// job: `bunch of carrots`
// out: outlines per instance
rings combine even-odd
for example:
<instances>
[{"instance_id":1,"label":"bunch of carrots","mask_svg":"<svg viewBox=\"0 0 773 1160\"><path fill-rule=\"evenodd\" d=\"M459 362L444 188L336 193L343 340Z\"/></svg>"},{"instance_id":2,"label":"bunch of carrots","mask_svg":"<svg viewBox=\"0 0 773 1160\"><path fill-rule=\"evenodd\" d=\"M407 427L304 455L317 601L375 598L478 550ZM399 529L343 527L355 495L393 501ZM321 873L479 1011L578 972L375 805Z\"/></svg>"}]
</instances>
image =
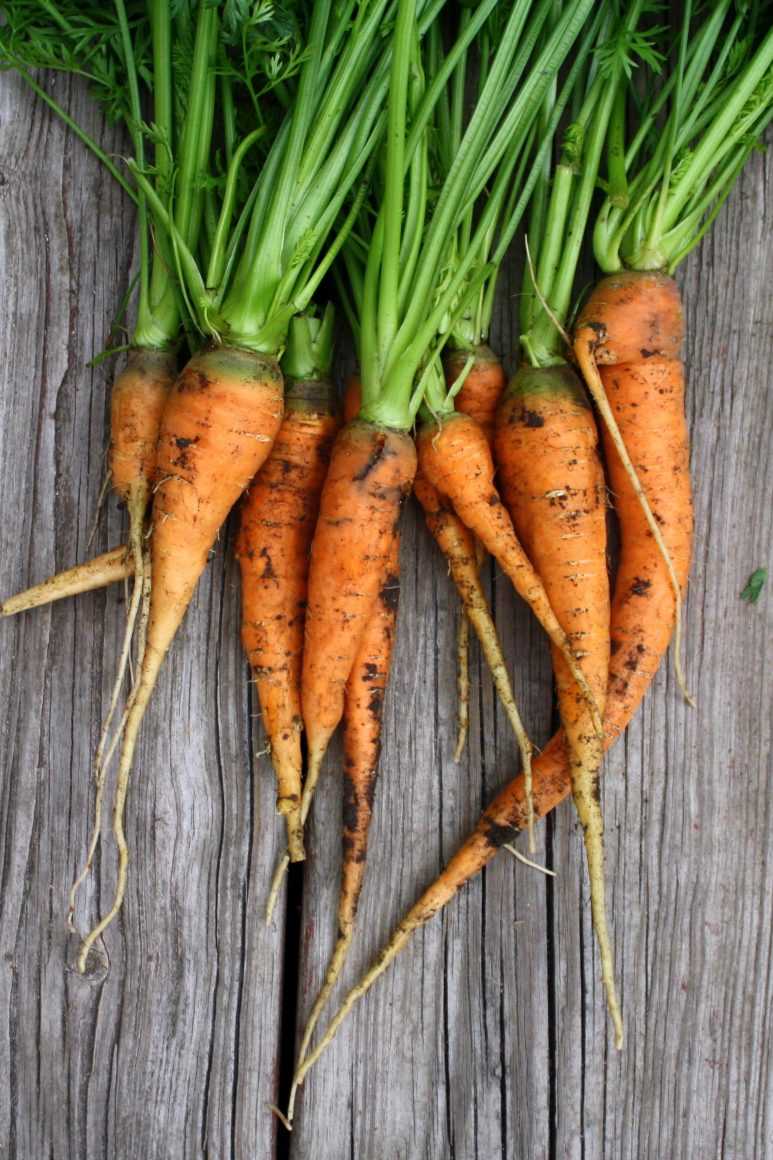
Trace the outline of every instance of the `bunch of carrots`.
<instances>
[{"instance_id":1,"label":"bunch of carrots","mask_svg":"<svg viewBox=\"0 0 773 1160\"><path fill-rule=\"evenodd\" d=\"M289 862L304 861L304 825L332 736L343 727L344 830L337 942L300 1042L288 1122L299 1086L352 1007L421 927L503 848L542 817L571 794L583 834L601 971L618 1048L624 1037L606 914L600 777L604 752L627 728L672 640L679 688L691 700L681 666L682 608L693 542L688 443L684 416L683 311L673 271L706 233L773 114L771 3L687 5L666 25L645 0L490 0L459 6L437 0L314 0L311 5L117 0L111 5L12 0L1 5L0 55L95 153L137 206L138 254L136 320L110 400L109 479L128 516L127 543L4 601L6 616L121 580L133 583L119 668L95 759L92 836L69 898L72 924L102 835L102 804L114 760L112 828L118 859L114 902L82 938L80 970L122 907L130 865L124 821L137 737L162 668L224 522L234 508L242 586L242 635L268 739L288 848L266 893L269 915ZM460 595L457 756L466 739L469 631L476 633L522 757L523 771L502 788L462 847L409 911L367 974L346 996L314 1048L314 1031L341 974L354 933L378 771L382 713L398 619L400 514L413 492ZM561 728L538 755L518 708L480 575L485 556L491 556L544 629L551 647ZM132 156L109 159L47 91L41 68L84 76L106 115L124 123ZM510 381L489 342L498 273L515 243L527 259L517 319L522 361ZM333 379L336 327L332 299L351 327L360 367L340 401ZM590 247L604 277L578 302L578 265ZM606 536L610 497L620 530L620 560L610 585Z\"/></svg>"}]
</instances>

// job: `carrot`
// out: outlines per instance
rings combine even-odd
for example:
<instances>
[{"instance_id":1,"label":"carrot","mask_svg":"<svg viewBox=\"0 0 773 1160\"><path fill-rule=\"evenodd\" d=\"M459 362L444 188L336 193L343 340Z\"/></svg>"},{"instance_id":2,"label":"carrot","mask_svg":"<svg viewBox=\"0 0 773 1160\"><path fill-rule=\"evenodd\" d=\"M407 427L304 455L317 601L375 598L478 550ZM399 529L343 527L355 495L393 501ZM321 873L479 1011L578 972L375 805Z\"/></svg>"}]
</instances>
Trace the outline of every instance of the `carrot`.
<instances>
[{"instance_id":1,"label":"carrot","mask_svg":"<svg viewBox=\"0 0 773 1160\"><path fill-rule=\"evenodd\" d=\"M302 680L302 703L309 758L303 799L311 799L327 746L343 715L345 688L369 618L389 571L401 507L412 486L416 465L416 449L409 434L359 419L344 426L336 439L322 495L319 518L312 546Z\"/></svg>"},{"instance_id":2,"label":"carrot","mask_svg":"<svg viewBox=\"0 0 773 1160\"><path fill-rule=\"evenodd\" d=\"M54 602L61 599L102 588L131 576L134 571L134 561L126 545L121 545L82 564L56 574L42 582L10 597L0 604L0 616L9 616Z\"/></svg>"},{"instance_id":3,"label":"carrot","mask_svg":"<svg viewBox=\"0 0 773 1160\"><path fill-rule=\"evenodd\" d=\"M503 497L518 535L545 586L552 605L575 650L600 709L604 706L609 664L609 588L606 559L606 487L597 448L598 439L594 420L575 372L567 364L541 367L522 367L509 386L498 413L495 451ZM574 801L583 831L590 882L591 909L600 951L603 981L616 1033L616 1046L622 1046L622 1021L615 989L612 953L606 922L603 864L603 819L599 801L599 780L603 746L595 732L585 703L579 698L562 656L553 648L553 660L561 718L568 744Z\"/></svg>"},{"instance_id":4,"label":"carrot","mask_svg":"<svg viewBox=\"0 0 773 1160\"><path fill-rule=\"evenodd\" d=\"M298 1054L298 1063L303 1061L319 1018L341 973L352 941L359 900L364 879L373 802L378 772L384 700L393 647L399 594L399 536L395 536L387 575L362 637L359 650L346 686L343 722L344 765L343 769L344 821L341 882L339 898L337 940L329 961L324 981L307 1019ZM293 1120L294 1086L288 1106L288 1120Z\"/></svg>"},{"instance_id":5,"label":"carrot","mask_svg":"<svg viewBox=\"0 0 773 1160\"><path fill-rule=\"evenodd\" d=\"M463 348L453 349L444 358L443 362L446 381L450 388L463 372L469 358L473 360L461 387L455 397L456 410L474 419L484 431L490 443L493 443L497 405L507 382L501 361L487 343L479 343L470 350Z\"/></svg>"},{"instance_id":6,"label":"carrot","mask_svg":"<svg viewBox=\"0 0 773 1160\"><path fill-rule=\"evenodd\" d=\"M414 492L424 511L426 523L447 561L453 579L461 600L465 622L472 625L478 637L498 695L517 740L527 780L530 776L532 759L532 746L518 712L496 630L480 579L477 546L471 534L453 510L448 500L444 500L419 469L414 484Z\"/></svg>"},{"instance_id":7,"label":"carrot","mask_svg":"<svg viewBox=\"0 0 773 1160\"><path fill-rule=\"evenodd\" d=\"M333 386L329 380L291 380L286 393L285 417L271 452L243 502L236 551L242 575L242 642L252 669L277 779L277 810L286 817L289 859L296 862L303 859L303 837L300 813L301 787L301 731L302 727L300 683L309 548L317 516L321 491L338 422L333 412Z\"/></svg>"},{"instance_id":8,"label":"carrot","mask_svg":"<svg viewBox=\"0 0 773 1160\"><path fill-rule=\"evenodd\" d=\"M444 356L443 365L446 382L450 389L463 376L463 383L455 397L456 410L476 420L485 432L491 444L493 439L496 408L506 381L502 363L486 343L477 343L469 350L463 347L451 350ZM453 760L459 761L465 746L469 723L469 619L463 613L459 621L457 636L457 735ZM476 553L479 571L485 560L485 553L480 544L476 542Z\"/></svg>"},{"instance_id":9,"label":"carrot","mask_svg":"<svg viewBox=\"0 0 773 1160\"><path fill-rule=\"evenodd\" d=\"M674 630L677 603L664 558L652 549L646 518L628 473L610 440L605 447L611 486L621 523L621 552L611 612L611 651L604 722L604 749L608 749L625 730L641 702L667 650ZM648 501L659 523L682 590L687 584L692 542L691 489L686 463L687 435L683 404L683 371L679 360L657 360L653 369L650 359L632 373L624 364L608 372L610 403L627 446L646 483ZM330 1043L347 1014L397 956L414 932L451 901L460 888L482 870L503 845L511 843L527 825L526 788L522 772L502 789L483 814L472 834L405 916L362 980L348 993L317 1047L308 1055L296 1078L300 1081ZM571 792L571 772L564 731L560 729L533 763L533 800L536 816L543 817L557 807ZM674 472L673 446L681 448Z\"/></svg>"},{"instance_id":10,"label":"carrot","mask_svg":"<svg viewBox=\"0 0 773 1160\"><path fill-rule=\"evenodd\" d=\"M655 517L638 469L618 422L610 394L610 385L616 391L619 378L646 367L656 370L665 363L670 386L679 377L679 399L683 411L683 380L679 355L684 329L680 295L674 280L667 275L648 271L624 271L610 276L598 283L578 318L574 335L574 353L583 376L604 420L605 444L612 445L629 478L645 517L648 538L652 539L665 562L676 603L674 656L677 679L687 701L692 705L681 663L681 591L675 563L670 555L663 531ZM686 436L683 442L676 441L668 450L675 472L688 471ZM684 517L692 520L692 505ZM657 407L657 400L651 396L649 402ZM635 399L632 406L640 407Z\"/></svg>"},{"instance_id":11,"label":"carrot","mask_svg":"<svg viewBox=\"0 0 773 1160\"><path fill-rule=\"evenodd\" d=\"M460 518L496 559L519 593L532 609L553 643L565 659L570 672L600 729L600 717L589 685L572 652L571 645L553 610L543 585L517 539L511 520L494 485L494 466L491 451L483 431L471 417L456 413L447 415L439 427L425 422L417 435L417 445L422 471L441 495L448 497Z\"/></svg>"},{"instance_id":12,"label":"carrot","mask_svg":"<svg viewBox=\"0 0 773 1160\"><path fill-rule=\"evenodd\" d=\"M126 886L128 851L122 822L131 766L139 729L162 664L182 620L220 528L229 511L264 462L279 429L282 415L282 375L276 360L243 350L221 348L204 352L191 359L176 382L164 410L159 437L157 467L159 478L154 498L151 546L152 587L147 638L140 672L125 724L115 795L113 827L119 855L118 877L112 907L83 940L78 961L80 971L84 970L90 948L120 910Z\"/></svg>"}]
</instances>

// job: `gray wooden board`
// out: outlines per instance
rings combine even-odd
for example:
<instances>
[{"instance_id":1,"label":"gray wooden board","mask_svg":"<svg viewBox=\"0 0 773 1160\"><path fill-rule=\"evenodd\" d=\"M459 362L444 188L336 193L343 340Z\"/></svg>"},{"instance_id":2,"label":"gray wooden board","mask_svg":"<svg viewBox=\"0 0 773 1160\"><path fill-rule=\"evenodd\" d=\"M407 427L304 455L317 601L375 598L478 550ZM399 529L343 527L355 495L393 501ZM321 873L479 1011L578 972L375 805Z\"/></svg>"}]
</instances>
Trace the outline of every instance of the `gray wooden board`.
<instances>
[{"instance_id":1,"label":"gray wooden board","mask_svg":"<svg viewBox=\"0 0 773 1160\"><path fill-rule=\"evenodd\" d=\"M79 979L64 922L67 889L86 842L92 798L89 769L114 670L124 593L94 594L0 624L0 873L0 1157L7 1160L193 1157L317 1160L552 1158L759 1158L773 1149L771 1038L770 688L764 660L770 641L770 595L753 608L738 599L750 571L769 561L772 515L770 366L773 328L773 158L756 154L709 238L682 270L688 325L689 408L698 536L687 611L687 672L700 707L692 712L679 701L671 666L662 668L639 716L608 760L604 785L611 920L627 1028L626 1050L610 1049L577 829L568 805L539 828L539 855L559 872L553 884L503 855L422 931L355 1012L301 1094L294 1136L279 1140L267 1105L277 1094L287 955L299 971L299 1015L309 1010L333 936L340 844L339 749L328 760L311 825L300 938L286 948L283 902L270 928L262 920L266 882L280 847L271 776L238 642L238 580L224 533L173 651L144 730L129 807L132 874L124 915L106 937L111 970ZM2 317L0 590L3 595L85 557L102 471L110 364L90 369L131 278L133 214L113 182L17 80L0 77L0 274ZM515 748L475 652L470 743L463 761L453 764L455 600L447 576L414 510L404 520L399 641L386 712L385 747L359 931L346 973L347 985L371 958L398 917L474 824L481 806L515 769ZM518 696L535 739L548 737L552 720L550 669L541 635L498 575L487 579ZM111 897L115 859L108 842L77 914L83 926ZM59 79L55 93L110 151L121 151L120 137L102 126L80 90ZM518 278L510 271L501 288L494 340L512 363ZM93 549L119 542L123 519L111 500Z\"/></svg>"}]
</instances>

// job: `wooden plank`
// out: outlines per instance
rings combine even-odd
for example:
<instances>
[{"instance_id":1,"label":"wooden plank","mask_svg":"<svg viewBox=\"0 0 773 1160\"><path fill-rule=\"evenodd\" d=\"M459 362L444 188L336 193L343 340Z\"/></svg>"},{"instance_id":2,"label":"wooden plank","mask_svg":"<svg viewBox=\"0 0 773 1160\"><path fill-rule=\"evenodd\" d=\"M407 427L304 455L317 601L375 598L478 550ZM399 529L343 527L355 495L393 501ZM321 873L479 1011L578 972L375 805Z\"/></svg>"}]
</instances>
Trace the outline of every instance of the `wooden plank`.
<instances>
[{"instance_id":1,"label":"wooden plank","mask_svg":"<svg viewBox=\"0 0 773 1160\"><path fill-rule=\"evenodd\" d=\"M278 1150L298 1158L575 1157L762 1156L771 1137L771 869L767 851L770 687L764 665L771 601L752 609L737 599L746 577L771 554L770 363L773 161L757 155L707 241L683 272L689 324L690 414L700 536L688 606L687 666L700 709L691 713L679 702L670 668L660 674L639 718L608 764L605 786L612 924L629 1036L623 1056L610 1051L588 915L579 838L568 806L540 829L540 853L561 872L554 887L503 856L419 937L356 1013L303 1090L296 1131ZM75 977L63 924L67 888L86 840L91 798L87 771L107 698L120 628L121 593L94 595L0 625L2 783L0 787L0 1072L0 1156L34 1160L41 1156L268 1157L276 1152L275 1123L265 1105L277 1096L284 918L264 928L265 883L281 843L267 761L249 762L263 744L238 646L237 580L224 537L193 605L145 730L129 811L133 875L123 919L109 933L110 973L89 981ZM100 480L109 367L88 370L130 277L132 216L115 187L12 77L0 77L0 284L3 288L0 474L5 515L0 528L0 590L5 593L83 557ZM413 513L404 533L401 621L369 875L347 982L365 965L417 889L434 875L512 768L516 752L476 659L470 747L460 766L452 763L455 601L432 544ZM317 802L311 834L299 959L301 1013L309 1007L332 936L339 856L340 786L333 753ZM503 640L526 718L538 740L547 736L553 711L544 642L500 578L489 576ZM82 925L110 898L115 864L108 848L78 913ZM81 92L58 80L57 93L112 152L121 150L115 134L100 127ZM494 338L511 359L515 272L503 288ZM117 542L123 522L112 506L95 546Z\"/></svg>"},{"instance_id":2,"label":"wooden plank","mask_svg":"<svg viewBox=\"0 0 773 1160\"><path fill-rule=\"evenodd\" d=\"M276 1094L283 924L267 929L258 918L280 837L265 760L254 768L249 755L263 747L238 640L238 576L225 543L219 546L163 676L143 734L127 815L133 859L125 914L106 936L112 968L105 978L82 979L75 974L64 924L67 890L86 845L91 808L90 762L109 693L123 613L123 593L94 594L0 624L3 772L0 800L0 1075L0 1156L228 1156L245 1140L258 1156L273 1152L276 1124L266 1105ZM86 363L101 348L129 279L134 215L109 177L14 78L4 73L0 82L0 205L3 350L0 452L5 517L0 532L3 594L84 558L102 472L110 364L91 371ZM114 882L114 853L108 845L78 912L82 928L110 903ZM125 147L114 131L104 130L83 92L57 80L56 94L112 153ZM124 524L112 501L95 548L119 542Z\"/></svg>"}]
</instances>

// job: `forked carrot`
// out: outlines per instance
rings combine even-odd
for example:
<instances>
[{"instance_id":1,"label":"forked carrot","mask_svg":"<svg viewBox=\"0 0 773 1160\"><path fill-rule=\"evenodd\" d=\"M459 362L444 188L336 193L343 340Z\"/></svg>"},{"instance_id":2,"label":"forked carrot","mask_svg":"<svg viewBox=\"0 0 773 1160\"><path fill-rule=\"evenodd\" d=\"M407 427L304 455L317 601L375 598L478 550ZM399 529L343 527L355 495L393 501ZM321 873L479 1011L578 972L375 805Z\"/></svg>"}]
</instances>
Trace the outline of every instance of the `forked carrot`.
<instances>
[{"instance_id":1,"label":"forked carrot","mask_svg":"<svg viewBox=\"0 0 773 1160\"><path fill-rule=\"evenodd\" d=\"M317 518L321 491L338 422L334 412L333 386L329 378L289 379L285 400L285 417L271 452L242 503L239 534L236 546L242 577L242 641L252 669L277 779L277 810L286 817L289 860L298 861L303 859L303 831L300 811L302 770L301 737L302 726L300 681L303 647L309 549Z\"/></svg>"},{"instance_id":2,"label":"forked carrot","mask_svg":"<svg viewBox=\"0 0 773 1160\"><path fill-rule=\"evenodd\" d=\"M599 282L580 313L574 332L574 353L586 383L604 421L604 444L611 443L630 480L645 517L648 532L665 562L676 603L674 661L677 678L685 699L692 704L681 662L681 591L675 562L670 555L663 531L652 510L645 485L620 427L613 401L623 379L641 373L652 382L652 372L664 364L673 379L681 365L679 354L684 330L681 300L676 284L670 276L656 272L630 270L607 276ZM675 443L668 451L677 471L688 470L686 444ZM638 407L639 401L634 399L631 405Z\"/></svg>"},{"instance_id":3,"label":"forked carrot","mask_svg":"<svg viewBox=\"0 0 773 1160\"><path fill-rule=\"evenodd\" d=\"M84 971L90 948L121 909L126 886L128 851L124 830L124 810L132 761L139 730L162 664L182 620L220 528L230 510L265 461L280 426L282 414L282 374L275 359L239 349L221 347L194 356L177 379L162 416L157 458L158 482L154 496L151 547L152 586L147 637L137 686L134 691L124 729L114 802L113 829L118 850L118 875L113 905L82 942L78 960L79 970Z\"/></svg>"}]
</instances>

